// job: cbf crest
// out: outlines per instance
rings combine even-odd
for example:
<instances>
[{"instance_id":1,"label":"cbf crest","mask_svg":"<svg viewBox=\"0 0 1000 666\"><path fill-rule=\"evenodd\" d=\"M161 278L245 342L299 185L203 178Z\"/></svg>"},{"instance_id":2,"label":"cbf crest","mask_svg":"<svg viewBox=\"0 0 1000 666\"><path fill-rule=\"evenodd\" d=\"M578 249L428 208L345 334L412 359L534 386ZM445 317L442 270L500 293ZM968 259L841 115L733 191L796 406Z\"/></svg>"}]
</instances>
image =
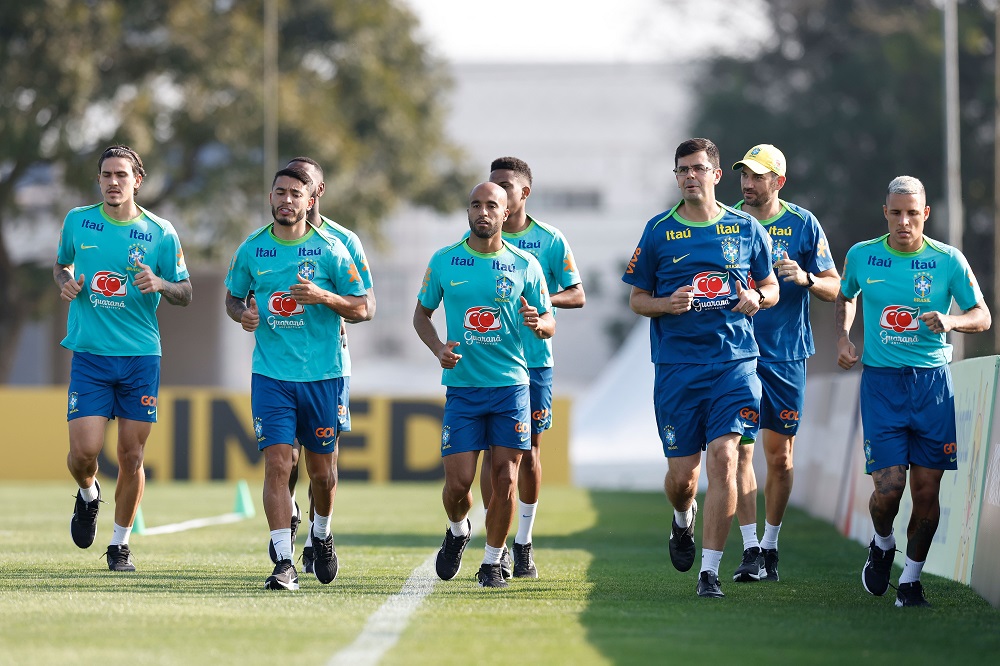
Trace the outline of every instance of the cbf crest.
<instances>
[{"instance_id":1,"label":"cbf crest","mask_svg":"<svg viewBox=\"0 0 1000 666\"><path fill-rule=\"evenodd\" d=\"M138 244L134 244L128 248L128 262L130 266L138 267L138 264L144 262L146 251L144 247Z\"/></svg>"},{"instance_id":2,"label":"cbf crest","mask_svg":"<svg viewBox=\"0 0 1000 666\"><path fill-rule=\"evenodd\" d=\"M253 426L254 432L258 442L262 441L263 437L263 432L262 419L259 417L255 417L253 420Z\"/></svg>"},{"instance_id":3,"label":"cbf crest","mask_svg":"<svg viewBox=\"0 0 1000 666\"><path fill-rule=\"evenodd\" d=\"M663 440L668 450L677 450L676 441L676 435L674 427L670 425L668 425L663 428Z\"/></svg>"},{"instance_id":4,"label":"cbf crest","mask_svg":"<svg viewBox=\"0 0 1000 666\"><path fill-rule=\"evenodd\" d=\"M916 274L914 277L914 291L917 296L921 298L927 298L931 291L933 276L927 273L922 272Z\"/></svg>"},{"instance_id":5,"label":"cbf crest","mask_svg":"<svg viewBox=\"0 0 1000 666\"><path fill-rule=\"evenodd\" d=\"M512 293L514 285L512 280L506 276L502 275L496 278L496 292L500 300L505 300L509 299Z\"/></svg>"},{"instance_id":6,"label":"cbf crest","mask_svg":"<svg viewBox=\"0 0 1000 666\"><path fill-rule=\"evenodd\" d=\"M315 278L317 266L316 262L309 260L304 260L298 264L297 274L304 279L311 281Z\"/></svg>"},{"instance_id":7,"label":"cbf crest","mask_svg":"<svg viewBox=\"0 0 1000 666\"><path fill-rule=\"evenodd\" d=\"M772 252L773 263L777 264L778 261L782 260L784 256L788 251L789 245L787 239L773 239Z\"/></svg>"},{"instance_id":8,"label":"cbf crest","mask_svg":"<svg viewBox=\"0 0 1000 666\"><path fill-rule=\"evenodd\" d=\"M79 398L77 392L71 392L68 396L68 408L69 413L73 413L77 411L78 400Z\"/></svg>"},{"instance_id":9,"label":"cbf crest","mask_svg":"<svg viewBox=\"0 0 1000 666\"><path fill-rule=\"evenodd\" d=\"M441 443L441 449L444 450L450 448L450 438L451 434L450 430L450 426L446 425L442 428Z\"/></svg>"},{"instance_id":10,"label":"cbf crest","mask_svg":"<svg viewBox=\"0 0 1000 666\"><path fill-rule=\"evenodd\" d=\"M734 264L737 262L739 255L739 244L736 238L730 237L724 237L721 242L723 256L728 265Z\"/></svg>"}]
</instances>

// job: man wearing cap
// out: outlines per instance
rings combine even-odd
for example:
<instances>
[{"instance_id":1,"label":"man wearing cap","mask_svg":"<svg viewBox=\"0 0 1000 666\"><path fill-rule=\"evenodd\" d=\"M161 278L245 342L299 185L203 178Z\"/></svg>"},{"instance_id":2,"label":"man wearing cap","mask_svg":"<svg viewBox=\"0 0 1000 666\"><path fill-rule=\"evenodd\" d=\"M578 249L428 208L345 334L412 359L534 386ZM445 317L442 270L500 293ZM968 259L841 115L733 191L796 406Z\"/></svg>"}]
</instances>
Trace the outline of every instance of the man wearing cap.
<instances>
[{"instance_id":1,"label":"man wearing cap","mask_svg":"<svg viewBox=\"0 0 1000 666\"><path fill-rule=\"evenodd\" d=\"M776 306L753 316L754 335L760 352L756 369L762 385L759 426L767 465L765 487L765 523L763 540L758 543L756 522L757 484L752 463L754 448L752 440L739 448L737 479L738 496L737 512L744 543L743 561L734 574L733 581L778 580L778 535L793 483L793 445L803 407L806 381L806 359L815 353L809 315L810 293L825 301L834 302L839 288L840 280L824 233L816 217L808 210L779 198L779 192L786 181L786 161L781 151L770 144L753 146L732 169L741 171L741 190L744 198L733 207L753 215L769 233L772 241L773 270L779 282L780 296Z\"/></svg>"}]
</instances>

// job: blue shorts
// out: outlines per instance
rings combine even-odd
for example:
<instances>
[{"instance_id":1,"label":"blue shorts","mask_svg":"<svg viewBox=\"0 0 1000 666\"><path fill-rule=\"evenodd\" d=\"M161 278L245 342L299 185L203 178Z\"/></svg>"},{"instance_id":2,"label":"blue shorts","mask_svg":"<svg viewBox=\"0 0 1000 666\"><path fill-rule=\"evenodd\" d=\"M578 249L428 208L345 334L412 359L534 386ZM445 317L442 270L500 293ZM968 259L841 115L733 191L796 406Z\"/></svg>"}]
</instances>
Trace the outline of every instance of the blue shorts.
<instances>
[{"instance_id":1,"label":"blue shorts","mask_svg":"<svg viewBox=\"0 0 1000 666\"><path fill-rule=\"evenodd\" d=\"M105 356L82 352L74 352L72 357L68 395L67 421L87 416L100 416L110 419L120 417L136 421L155 423L157 419L157 400L160 377L160 356Z\"/></svg>"},{"instance_id":2,"label":"blue shorts","mask_svg":"<svg viewBox=\"0 0 1000 666\"><path fill-rule=\"evenodd\" d=\"M799 360L770 362L758 359L757 370L762 386L760 428L774 431L791 437L797 433L801 411L804 403L806 380L806 359Z\"/></svg>"},{"instance_id":3,"label":"blue shorts","mask_svg":"<svg viewBox=\"0 0 1000 666\"><path fill-rule=\"evenodd\" d=\"M654 407L659 434L665 457L689 456L706 449L708 443L719 437L732 433L740 434L746 442L755 439L758 427L761 384L756 372L756 358L715 364L655 364Z\"/></svg>"},{"instance_id":4,"label":"blue shorts","mask_svg":"<svg viewBox=\"0 0 1000 666\"><path fill-rule=\"evenodd\" d=\"M447 387L441 442L441 456L464 452L488 450L492 445L524 450L530 450L530 429L529 388L527 384L514 386L481 388L475 387Z\"/></svg>"},{"instance_id":5,"label":"blue shorts","mask_svg":"<svg viewBox=\"0 0 1000 666\"><path fill-rule=\"evenodd\" d=\"M539 434L550 428L552 424L552 382L553 371L551 367L541 367L537 368L529 368L529 374L530 382L529 386L531 418L531 433Z\"/></svg>"},{"instance_id":6,"label":"blue shorts","mask_svg":"<svg viewBox=\"0 0 1000 666\"><path fill-rule=\"evenodd\" d=\"M279 380L253 373L251 387L251 406L255 436L260 450L275 444L291 444L297 439L301 445L310 451L321 454L333 453L336 449L337 439L342 429L342 413L346 415L346 405L342 406L339 401L343 393L343 377L309 382L293 382Z\"/></svg>"},{"instance_id":7,"label":"blue shorts","mask_svg":"<svg viewBox=\"0 0 1000 666\"><path fill-rule=\"evenodd\" d=\"M953 384L949 366L945 365L935 368L895 368L863 367L859 396L865 444L866 473L893 466L913 464L932 469L957 470L956 419Z\"/></svg>"}]
</instances>

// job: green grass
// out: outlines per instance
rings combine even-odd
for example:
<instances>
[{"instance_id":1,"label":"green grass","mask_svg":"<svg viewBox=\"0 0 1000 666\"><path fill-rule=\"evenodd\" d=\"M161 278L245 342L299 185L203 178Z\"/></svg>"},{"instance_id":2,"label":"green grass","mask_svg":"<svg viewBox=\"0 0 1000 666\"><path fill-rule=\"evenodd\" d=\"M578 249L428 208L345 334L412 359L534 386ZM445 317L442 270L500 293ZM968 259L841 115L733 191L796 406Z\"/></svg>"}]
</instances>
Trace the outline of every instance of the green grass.
<instances>
[{"instance_id":1,"label":"green grass","mask_svg":"<svg viewBox=\"0 0 1000 666\"><path fill-rule=\"evenodd\" d=\"M381 660L386 664L466 664L507 661L531 664L640 664L672 661L775 664L993 662L1000 653L1000 614L966 586L930 575L923 578L932 609L895 609L891 593L879 599L864 592L859 579L867 550L800 512L790 510L781 534L781 583L736 584L728 581L742 551L738 529L731 534L721 570L725 600L703 600L694 595L696 572L678 573L669 564L665 540L671 514L661 494L598 492L567 488L546 488L534 534L540 580L514 580L506 591L477 589L473 578L482 554L482 529L466 552L464 568L455 581L439 583L413 616L397 645ZM112 575L101 556L111 532L111 504L102 509L97 543L86 551L74 547L67 532L74 488L67 484L5 484L0 490L0 664L122 663L139 664L227 664L324 663L357 637L368 618L440 544L444 526L439 484L341 484L333 525L341 567L337 580L328 587L303 574L299 593L273 593L260 588L271 567L266 552L268 533L259 502L259 487L252 488L259 516L240 523L159 536L133 536L131 544L139 572ZM148 484L143 506L146 525L152 526L232 511L236 484Z\"/></svg>"}]
</instances>

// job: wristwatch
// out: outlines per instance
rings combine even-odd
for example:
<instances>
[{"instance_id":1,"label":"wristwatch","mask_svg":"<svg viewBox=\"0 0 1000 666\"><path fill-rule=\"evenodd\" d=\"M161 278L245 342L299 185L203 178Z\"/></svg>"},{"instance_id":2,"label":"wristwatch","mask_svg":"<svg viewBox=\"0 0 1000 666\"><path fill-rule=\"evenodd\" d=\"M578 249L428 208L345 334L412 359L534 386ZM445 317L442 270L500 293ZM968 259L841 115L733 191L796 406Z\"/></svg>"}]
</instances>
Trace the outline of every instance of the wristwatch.
<instances>
[{"instance_id":1,"label":"wristwatch","mask_svg":"<svg viewBox=\"0 0 1000 666\"><path fill-rule=\"evenodd\" d=\"M814 286L815 282L813 275L811 273L807 272L807 286L806 284L807 289L808 289Z\"/></svg>"},{"instance_id":2,"label":"wristwatch","mask_svg":"<svg viewBox=\"0 0 1000 666\"><path fill-rule=\"evenodd\" d=\"M761 289L760 288L755 286L754 289L758 294L760 299L759 302L758 307L762 307L764 303L765 298L763 293Z\"/></svg>"}]
</instances>

